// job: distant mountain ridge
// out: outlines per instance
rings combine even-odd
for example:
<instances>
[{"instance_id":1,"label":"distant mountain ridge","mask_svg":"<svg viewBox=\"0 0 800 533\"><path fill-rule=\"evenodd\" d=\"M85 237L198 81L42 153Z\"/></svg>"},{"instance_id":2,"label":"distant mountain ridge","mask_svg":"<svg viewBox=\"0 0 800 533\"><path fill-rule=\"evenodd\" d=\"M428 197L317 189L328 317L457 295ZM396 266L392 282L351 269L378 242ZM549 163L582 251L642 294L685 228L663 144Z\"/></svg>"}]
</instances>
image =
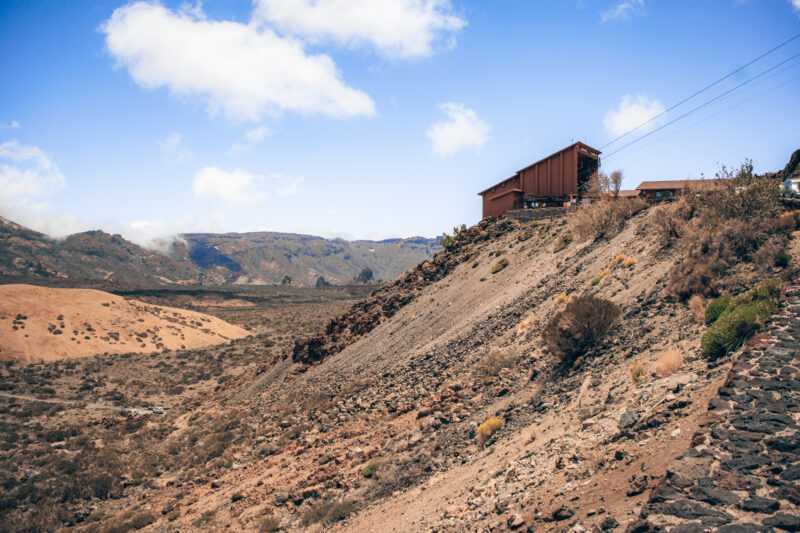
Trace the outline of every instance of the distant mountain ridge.
<instances>
[{"instance_id":1,"label":"distant mountain ridge","mask_svg":"<svg viewBox=\"0 0 800 533\"><path fill-rule=\"evenodd\" d=\"M349 284L365 269L372 272L374 279L393 280L409 268L428 258L440 248L439 240L420 237L387 239L382 241L329 239L308 235L272 232L232 233L188 233L170 242L164 242L163 251L152 250L128 241L121 236L95 230L73 234L63 239L55 239L0 217L0 275L5 278L103 281L128 285L251 284L279 284L287 282L300 286L314 286L320 278L331 284Z\"/></svg>"}]
</instances>

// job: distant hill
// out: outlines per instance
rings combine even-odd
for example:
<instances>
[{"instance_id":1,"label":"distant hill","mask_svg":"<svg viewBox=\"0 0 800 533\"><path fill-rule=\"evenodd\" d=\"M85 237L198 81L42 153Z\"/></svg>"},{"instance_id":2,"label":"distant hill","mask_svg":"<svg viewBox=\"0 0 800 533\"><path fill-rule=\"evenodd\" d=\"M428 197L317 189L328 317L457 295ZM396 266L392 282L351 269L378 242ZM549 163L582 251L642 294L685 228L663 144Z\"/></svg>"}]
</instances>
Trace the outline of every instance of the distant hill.
<instances>
[{"instance_id":1,"label":"distant hill","mask_svg":"<svg viewBox=\"0 0 800 533\"><path fill-rule=\"evenodd\" d=\"M296 285L313 286L320 277L333 284L349 284L365 269L369 269L376 280L393 280L406 270L431 256L440 248L438 240L425 238L391 239L380 241L347 241L340 239L330 240L315 236L295 234L266 232L251 233L203 234L184 234L190 260L209 276L215 276L215 282L220 283L219 275L229 282L255 284L279 284L287 275Z\"/></svg>"},{"instance_id":2,"label":"distant hill","mask_svg":"<svg viewBox=\"0 0 800 533\"><path fill-rule=\"evenodd\" d=\"M231 283L244 284L275 284L288 283L299 286L314 286L320 278L331 284L350 284L365 269L371 272L374 280L393 280L406 270L431 256L439 247L438 239L416 238L376 241L349 241L305 235L267 232L214 234L210 233L187 234L164 245L161 252L136 245L120 236L98 231L90 231L74 234L62 239L55 239L0 217L0 276L7 279L45 279L71 281L91 281L138 286L188 284L218 285Z\"/></svg>"},{"instance_id":3,"label":"distant hill","mask_svg":"<svg viewBox=\"0 0 800 533\"><path fill-rule=\"evenodd\" d=\"M193 263L144 248L126 240L119 235L114 235L99 231L90 231L74 234L62 239L55 239L0 217L0 276L39 279L87 280L136 285L195 284L200 276L200 271Z\"/></svg>"}]
</instances>

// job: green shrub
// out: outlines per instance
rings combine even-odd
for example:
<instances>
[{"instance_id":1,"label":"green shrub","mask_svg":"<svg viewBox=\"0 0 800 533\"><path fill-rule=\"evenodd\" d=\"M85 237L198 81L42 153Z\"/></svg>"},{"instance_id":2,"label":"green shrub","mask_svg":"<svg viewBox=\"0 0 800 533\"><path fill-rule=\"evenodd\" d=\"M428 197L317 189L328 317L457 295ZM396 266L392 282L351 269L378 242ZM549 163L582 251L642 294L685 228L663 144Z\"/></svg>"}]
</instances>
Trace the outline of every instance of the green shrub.
<instances>
[{"instance_id":1,"label":"green shrub","mask_svg":"<svg viewBox=\"0 0 800 533\"><path fill-rule=\"evenodd\" d=\"M766 280L751 290L735 297L725 296L712 301L706 309L706 323L710 325L700 341L704 357L713 360L723 356L741 346L754 332L758 330L775 311L779 300L781 289L781 283L777 280Z\"/></svg>"},{"instance_id":2,"label":"green shrub","mask_svg":"<svg viewBox=\"0 0 800 533\"><path fill-rule=\"evenodd\" d=\"M780 250L773 256L774 266L781 268L785 268L789 266L790 261L790 257L788 253L784 250Z\"/></svg>"},{"instance_id":3,"label":"green shrub","mask_svg":"<svg viewBox=\"0 0 800 533\"><path fill-rule=\"evenodd\" d=\"M775 310L775 304L767 301L758 301L738 306L730 311L723 314L704 334L701 341L703 353L706 358L713 360L723 356L741 346L755 331L759 329Z\"/></svg>"},{"instance_id":4,"label":"green shrub","mask_svg":"<svg viewBox=\"0 0 800 533\"><path fill-rule=\"evenodd\" d=\"M728 308L731 302L731 296L722 296L711 301L707 306L705 312L705 324L710 325L717 321L717 320Z\"/></svg>"}]
</instances>

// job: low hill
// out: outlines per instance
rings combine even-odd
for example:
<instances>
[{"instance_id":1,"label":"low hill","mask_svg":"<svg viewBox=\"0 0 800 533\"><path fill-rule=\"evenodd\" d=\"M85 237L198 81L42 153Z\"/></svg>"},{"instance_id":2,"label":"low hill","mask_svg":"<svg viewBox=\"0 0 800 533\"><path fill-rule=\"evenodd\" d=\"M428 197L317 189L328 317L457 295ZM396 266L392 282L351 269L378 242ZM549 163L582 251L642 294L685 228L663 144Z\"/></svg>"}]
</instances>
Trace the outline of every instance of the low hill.
<instances>
[{"instance_id":1,"label":"low hill","mask_svg":"<svg viewBox=\"0 0 800 533\"><path fill-rule=\"evenodd\" d=\"M147 304L134 300L128 300L102 291L87 289L59 289L17 284L0 285L0 360L33 361L50 361L108 353L152 353L170 349L201 348L248 336L248 331L205 314L179 309Z\"/></svg>"},{"instance_id":2,"label":"low hill","mask_svg":"<svg viewBox=\"0 0 800 533\"><path fill-rule=\"evenodd\" d=\"M160 243L160 251L144 248L121 237L100 231L91 231L74 234L62 239L54 239L0 217L0 277L12 280L59 280L103 282L133 286L173 285L274 284L288 283L296 286L313 287L318 283L349 284L363 272L371 273L372 280L394 280L404 271L430 256L440 248L438 240L425 238L391 239L380 241L349 241L304 235L267 232L214 234L210 233L186 234L175 240Z\"/></svg>"}]
</instances>

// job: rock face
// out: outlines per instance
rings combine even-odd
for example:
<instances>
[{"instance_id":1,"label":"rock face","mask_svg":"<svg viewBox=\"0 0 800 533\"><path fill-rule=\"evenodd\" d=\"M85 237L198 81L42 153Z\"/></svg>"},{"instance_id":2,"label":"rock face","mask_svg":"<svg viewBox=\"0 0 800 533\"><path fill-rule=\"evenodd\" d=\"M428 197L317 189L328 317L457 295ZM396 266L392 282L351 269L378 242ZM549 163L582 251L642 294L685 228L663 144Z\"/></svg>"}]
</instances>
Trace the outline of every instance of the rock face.
<instances>
[{"instance_id":1,"label":"rock face","mask_svg":"<svg viewBox=\"0 0 800 533\"><path fill-rule=\"evenodd\" d=\"M793 286L787 293L787 304L770 326L771 341L765 347L745 349L736 361L725 384L709 406L712 422L692 438L694 446L676 460L642 511L646 524L639 522L637 528L689 531L717 528L721 531L757 531L775 529L789 531L800 530L800 488L797 483L800 472L800 315L800 286Z\"/></svg>"}]
</instances>

